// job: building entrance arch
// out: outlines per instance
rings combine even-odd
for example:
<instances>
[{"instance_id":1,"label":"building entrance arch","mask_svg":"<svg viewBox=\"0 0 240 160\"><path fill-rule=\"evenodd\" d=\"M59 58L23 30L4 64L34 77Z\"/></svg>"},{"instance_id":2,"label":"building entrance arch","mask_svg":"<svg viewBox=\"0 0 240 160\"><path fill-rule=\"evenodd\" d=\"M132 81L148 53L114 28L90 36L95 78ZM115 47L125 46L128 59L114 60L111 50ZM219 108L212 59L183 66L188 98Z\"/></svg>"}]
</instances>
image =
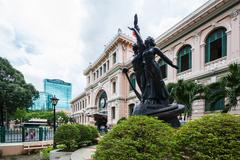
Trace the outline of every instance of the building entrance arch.
<instances>
[{"instance_id":1,"label":"building entrance arch","mask_svg":"<svg viewBox=\"0 0 240 160\"><path fill-rule=\"evenodd\" d=\"M100 132L105 132L107 128L107 117L108 119L107 112L107 102L108 100L106 92L104 90L100 90L97 95L95 100L95 104L97 107L97 112L93 115L94 117L95 122L96 122L95 124Z\"/></svg>"}]
</instances>

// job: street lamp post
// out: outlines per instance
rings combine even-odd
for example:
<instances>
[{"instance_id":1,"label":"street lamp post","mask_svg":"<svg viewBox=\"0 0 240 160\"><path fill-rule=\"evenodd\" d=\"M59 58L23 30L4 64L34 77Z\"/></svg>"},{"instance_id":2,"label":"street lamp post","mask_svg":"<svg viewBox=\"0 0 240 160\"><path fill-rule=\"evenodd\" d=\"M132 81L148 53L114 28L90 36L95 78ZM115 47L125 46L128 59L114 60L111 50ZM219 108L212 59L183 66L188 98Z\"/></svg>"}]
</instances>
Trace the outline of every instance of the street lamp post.
<instances>
[{"instance_id":1,"label":"street lamp post","mask_svg":"<svg viewBox=\"0 0 240 160\"><path fill-rule=\"evenodd\" d=\"M54 122L53 126L54 130L53 135L54 133L53 142L53 148L55 149L56 148L56 144L54 139L55 135L56 127L56 108L55 108L57 104L59 99L57 99L55 95L51 98L52 106L53 104L54 116L54 120L53 124Z\"/></svg>"}]
</instances>

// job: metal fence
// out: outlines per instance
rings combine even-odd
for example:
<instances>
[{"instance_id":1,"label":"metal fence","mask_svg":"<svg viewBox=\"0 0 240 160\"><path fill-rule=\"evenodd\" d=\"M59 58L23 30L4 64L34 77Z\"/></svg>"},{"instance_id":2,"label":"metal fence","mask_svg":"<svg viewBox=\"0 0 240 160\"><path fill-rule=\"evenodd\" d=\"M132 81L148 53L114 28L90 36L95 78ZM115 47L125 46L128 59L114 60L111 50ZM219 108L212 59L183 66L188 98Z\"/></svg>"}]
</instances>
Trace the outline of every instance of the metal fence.
<instances>
[{"instance_id":1,"label":"metal fence","mask_svg":"<svg viewBox=\"0 0 240 160\"><path fill-rule=\"evenodd\" d=\"M49 128L42 127L34 128L30 128L22 127L18 128L10 129L4 127L0 127L0 142L2 143L6 143L23 142L40 141L48 140L52 140L53 138L53 129Z\"/></svg>"}]
</instances>

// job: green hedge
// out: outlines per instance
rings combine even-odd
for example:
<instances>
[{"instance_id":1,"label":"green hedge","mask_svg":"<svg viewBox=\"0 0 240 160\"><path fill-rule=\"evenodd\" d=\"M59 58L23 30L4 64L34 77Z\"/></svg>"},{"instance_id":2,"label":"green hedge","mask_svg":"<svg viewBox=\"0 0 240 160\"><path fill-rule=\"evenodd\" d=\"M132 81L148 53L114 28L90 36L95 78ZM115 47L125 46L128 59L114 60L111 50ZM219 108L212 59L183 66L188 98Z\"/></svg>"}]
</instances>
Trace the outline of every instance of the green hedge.
<instances>
[{"instance_id":1,"label":"green hedge","mask_svg":"<svg viewBox=\"0 0 240 160\"><path fill-rule=\"evenodd\" d=\"M93 159L100 160L136 160L134 159L143 160L153 160L166 159L171 157L171 152L172 144L170 140L173 135L174 131L175 130L168 125L156 119L151 117L141 116L132 116L128 119L123 121L117 125L113 127L111 131L103 137L98 146L95 154Z\"/></svg>"},{"instance_id":2,"label":"green hedge","mask_svg":"<svg viewBox=\"0 0 240 160\"><path fill-rule=\"evenodd\" d=\"M180 128L177 132L174 138L176 142L177 151L175 157L178 157L180 159L206 160L235 160L240 159L240 117L228 114L217 114L205 116L197 120L189 122Z\"/></svg>"},{"instance_id":3,"label":"green hedge","mask_svg":"<svg viewBox=\"0 0 240 160\"><path fill-rule=\"evenodd\" d=\"M78 147L80 147L85 144L90 144L92 141L91 136L92 138L92 134L90 128L88 126L79 124L74 125L78 128L79 132L78 139L77 138Z\"/></svg>"},{"instance_id":4,"label":"green hedge","mask_svg":"<svg viewBox=\"0 0 240 160\"><path fill-rule=\"evenodd\" d=\"M185 159L194 160L235 160L240 159L240 116L238 116L227 114L216 114L204 116L197 120L190 121L178 129L174 129L159 120L153 118L142 116L133 116L113 127L112 131L105 135L97 147L97 150L94 156L94 160L127 160L125 159L134 160L158 160L163 159L170 160L181 160Z\"/></svg>"},{"instance_id":5,"label":"green hedge","mask_svg":"<svg viewBox=\"0 0 240 160\"><path fill-rule=\"evenodd\" d=\"M100 136L99 135L98 131L96 127L92 126L89 125L88 127L90 131L91 134L90 139L92 144L97 144L98 140L96 139Z\"/></svg>"},{"instance_id":6,"label":"green hedge","mask_svg":"<svg viewBox=\"0 0 240 160\"><path fill-rule=\"evenodd\" d=\"M63 145L67 146L63 149L67 151L71 151L75 150L76 146L79 133L79 130L74 126L76 125L68 124L64 124L60 126L57 129L54 137L56 144Z\"/></svg>"},{"instance_id":7,"label":"green hedge","mask_svg":"<svg viewBox=\"0 0 240 160\"><path fill-rule=\"evenodd\" d=\"M80 146L94 144L97 142L96 140L98 136L98 132L96 128L97 127L83 125L79 124L64 124L57 128L56 135L55 133L55 138L56 144L65 146L64 150L68 151L72 151L76 149L82 147Z\"/></svg>"}]
</instances>

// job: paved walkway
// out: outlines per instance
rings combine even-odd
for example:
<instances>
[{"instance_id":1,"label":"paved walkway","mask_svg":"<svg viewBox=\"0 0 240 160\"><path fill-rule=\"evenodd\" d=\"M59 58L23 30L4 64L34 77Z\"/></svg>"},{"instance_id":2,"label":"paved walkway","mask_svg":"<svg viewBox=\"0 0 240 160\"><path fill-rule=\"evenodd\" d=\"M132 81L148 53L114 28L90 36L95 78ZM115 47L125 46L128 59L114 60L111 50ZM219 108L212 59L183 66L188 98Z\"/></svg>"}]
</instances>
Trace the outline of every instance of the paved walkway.
<instances>
[{"instance_id":1,"label":"paved walkway","mask_svg":"<svg viewBox=\"0 0 240 160\"><path fill-rule=\"evenodd\" d=\"M96 150L96 146L92 146L88 147L82 148L72 153L71 158L71 160L92 160L91 157L94 153Z\"/></svg>"}]
</instances>

